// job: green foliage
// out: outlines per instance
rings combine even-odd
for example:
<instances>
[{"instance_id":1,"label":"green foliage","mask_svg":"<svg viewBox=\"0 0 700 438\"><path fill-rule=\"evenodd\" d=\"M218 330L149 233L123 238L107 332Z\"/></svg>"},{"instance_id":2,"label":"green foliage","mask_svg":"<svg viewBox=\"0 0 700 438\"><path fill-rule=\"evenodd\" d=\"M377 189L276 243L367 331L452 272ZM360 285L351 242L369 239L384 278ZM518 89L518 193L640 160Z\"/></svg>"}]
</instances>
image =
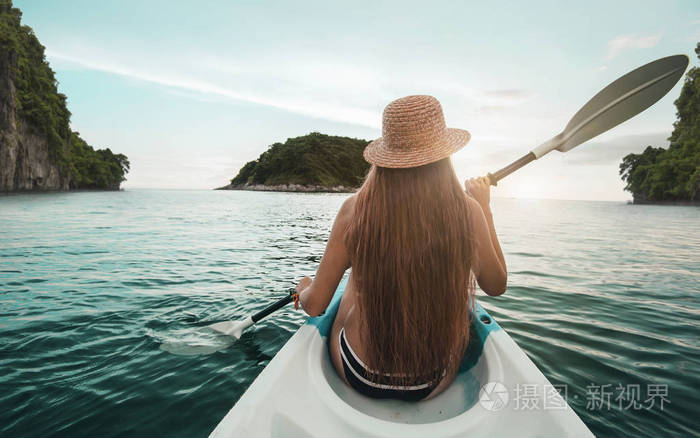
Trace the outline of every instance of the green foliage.
<instances>
[{"instance_id":1,"label":"green foliage","mask_svg":"<svg viewBox=\"0 0 700 438\"><path fill-rule=\"evenodd\" d=\"M330 187L335 186L358 187L362 181L370 166L363 158L362 153L368 142L364 140L337 136L331 136L314 132L302 137L290 138L284 143L275 143L256 160L246 163L231 181L234 186L248 183L269 185L290 184Z\"/></svg>"},{"instance_id":2,"label":"green foliage","mask_svg":"<svg viewBox=\"0 0 700 438\"><path fill-rule=\"evenodd\" d=\"M57 161L62 173L70 172L70 188L118 189L129 169L129 163L127 157L121 154L114 155L110 149L95 150L70 129L70 114L66 105L66 96L58 92L58 85L53 72L45 58L44 48L38 40L30 27L21 25L21 10L13 8L11 0L0 0L0 56L11 69L10 73L15 87L15 101L20 132L30 129L47 140L51 158ZM0 130L9 128L0 126Z\"/></svg>"},{"instance_id":3,"label":"green foliage","mask_svg":"<svg viewBox=\"0 0 700 438\"><path fill-rule=\"evenodd\" d=\"M66 96L58 92L57 85L53 72L45 58L44 49L29 26L22 26L20 22L22 14L20 10L12 7L11 0L0 0L0 53L17 62L12 62L17 107L19 119L29 124L38 134L47 138L52 158L57 159L65 167L68 163L63 149L70 134L69 122L70 114L66 106Z\"/></svg>"},{"instance_id":4,"label":"green foliage","mask_svg":"<svg viewBox=\"0 0 700 438\"><path fill-rule=\"evenodd\" d=\"M70 188L81 189L118 189L120 185L125 179L125 175L128 171L130 165L126 156L122 154L114 154L109 148L105 149L95 150L79 137L79 133L74 132L71 136L70 143L71 169L72 179Z\"/></svg>"},{"instance_id":5,"label":"green foliage","mask_svg":"<svg viewBox=\"0 0 700 438\"><path fill-rule=\"evenodd\" d=\"M647 147L642 154L630 154L625 157L620 165L620 174L626 183L625 190L632 192L635 202L684 201L700 201L700 68L695 67L688 70L680 96L675 102L677 110L677 119L674 123L674 130L669 138L670 144L669 149ZM700 59L700 42L695 50Z\"/></svg>"}]
</instances>

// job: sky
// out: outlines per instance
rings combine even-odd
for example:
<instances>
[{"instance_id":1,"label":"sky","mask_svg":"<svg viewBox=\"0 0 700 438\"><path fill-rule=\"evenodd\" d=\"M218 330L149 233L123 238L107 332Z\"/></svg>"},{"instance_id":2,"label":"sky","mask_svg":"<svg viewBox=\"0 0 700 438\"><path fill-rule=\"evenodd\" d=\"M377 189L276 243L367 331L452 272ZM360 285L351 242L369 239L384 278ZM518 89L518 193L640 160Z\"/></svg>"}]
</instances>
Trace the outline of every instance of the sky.
<instances>
[{"instance_id":1,"label":"sky","mask_svg":"<svg viewBox=\"0 0 700 438\"><path fill-rule=\"evenodd\" d=\"M440 99L448 126L470 130L472 141L452 158L460 180L498 170L560 132L577 110L600 89L630 70L658 58L674 54L688 54L694 67L699 64L693 50L700 39L700 1L522 1L455 2L429 1L203 1L65 0L14 0L23 13L23 23L32 27L42 44L72 113L71 126L91 145L128 155L132 167L123 188L212 188L225 185L247 161L254 160L273 143L314 132L370 139L381 136L381 111L392 100L410 94L430 94ZM572 199L624 201L631 198L618 174L619 163L627 153L640 152L648 145L666 147L675 117L674 101L680 93L682 81L667 96L638 116L567 153L552 152L501 181L492 194L497 197Z\"/></svg>"}]
</instances>

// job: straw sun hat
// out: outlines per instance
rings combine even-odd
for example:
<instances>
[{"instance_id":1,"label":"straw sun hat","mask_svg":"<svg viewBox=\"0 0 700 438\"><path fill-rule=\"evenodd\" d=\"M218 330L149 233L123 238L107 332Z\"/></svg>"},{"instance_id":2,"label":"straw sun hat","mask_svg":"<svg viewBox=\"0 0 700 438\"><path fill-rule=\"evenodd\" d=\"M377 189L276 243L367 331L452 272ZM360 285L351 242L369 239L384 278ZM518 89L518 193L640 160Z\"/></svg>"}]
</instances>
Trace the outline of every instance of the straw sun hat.
<instances>
[{"instance_id":1,"label":"straw sun hat","mask_svg":"<svg viewBox=\"0 0 700 438\"><path fill-rule=\"evenodd\" d=\"M393 101L387 105L383 112L382 137L371 142L365 149L363 154L366 161L379 167L396 168L406 168L420 166L440 160L449 156L467 144L471 136L469 132L465 130L446 127L442 109L438 100L431 96L415 95L401 98Z\"/></svg>"}]
</instances>

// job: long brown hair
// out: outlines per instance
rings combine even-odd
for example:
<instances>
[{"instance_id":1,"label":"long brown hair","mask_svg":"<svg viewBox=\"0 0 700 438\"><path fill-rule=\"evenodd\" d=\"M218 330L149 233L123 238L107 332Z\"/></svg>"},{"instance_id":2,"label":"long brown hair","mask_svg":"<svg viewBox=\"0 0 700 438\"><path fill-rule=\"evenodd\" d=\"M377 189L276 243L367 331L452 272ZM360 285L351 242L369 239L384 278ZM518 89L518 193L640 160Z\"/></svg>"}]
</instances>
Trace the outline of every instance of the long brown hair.
<instances>
[{"instance_id":1,"label":"long brown hair","mask_svg":"<svg viewBox=\"0 0 700 438\"><path fill-rule=\"evenodd\" d=\"M354 285L358 291L361 331L369 367L380 372L405 375L405 384L441 379L444 371L459 363L469 337L470 309L473 302L474 282L471 273L473 252L465 194L455 174L450 158L423 166L404 169L392 169L373 166L357 195L353 220L345 235L345 242L350 254Z\"/></svg>"}]
</instances>

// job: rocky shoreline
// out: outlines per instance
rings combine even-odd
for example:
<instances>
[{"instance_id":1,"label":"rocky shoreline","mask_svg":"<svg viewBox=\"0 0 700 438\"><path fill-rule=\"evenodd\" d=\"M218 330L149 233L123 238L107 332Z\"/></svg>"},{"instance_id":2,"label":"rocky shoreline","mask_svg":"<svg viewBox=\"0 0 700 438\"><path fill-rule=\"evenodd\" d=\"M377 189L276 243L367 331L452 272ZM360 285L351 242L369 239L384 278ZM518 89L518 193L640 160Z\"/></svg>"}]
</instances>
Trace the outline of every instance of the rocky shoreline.
<instances>
[{"instance_id":1,"label":"rocky shoreline","mask_svg":"<svg viewBox=\"0 0 700 438\"><path fill-rule=\"evenodd\" d=\"M672 206L696 206L696 207L700 206L700 200L679 200L657 201L646 201L634 200L626 202L630 205L649 205Z\"/></svg>"},{"instance_id":2,"label":"rocky shoreline","mask_svg":"<svg viewBox=\"0 0 700 438\"><path fill-rule=\"evenodd\" d=\"M352 193L358 190L357 188L344 186L340 185L336 186L327 186L311 185L313 186L294 184L266 185L260 184L246 184L232 185L230 184L213 190L233 190L256 191L287 192L305 192L310 193L314 192L329 193Z\"/></svg>"}]
</instances>

